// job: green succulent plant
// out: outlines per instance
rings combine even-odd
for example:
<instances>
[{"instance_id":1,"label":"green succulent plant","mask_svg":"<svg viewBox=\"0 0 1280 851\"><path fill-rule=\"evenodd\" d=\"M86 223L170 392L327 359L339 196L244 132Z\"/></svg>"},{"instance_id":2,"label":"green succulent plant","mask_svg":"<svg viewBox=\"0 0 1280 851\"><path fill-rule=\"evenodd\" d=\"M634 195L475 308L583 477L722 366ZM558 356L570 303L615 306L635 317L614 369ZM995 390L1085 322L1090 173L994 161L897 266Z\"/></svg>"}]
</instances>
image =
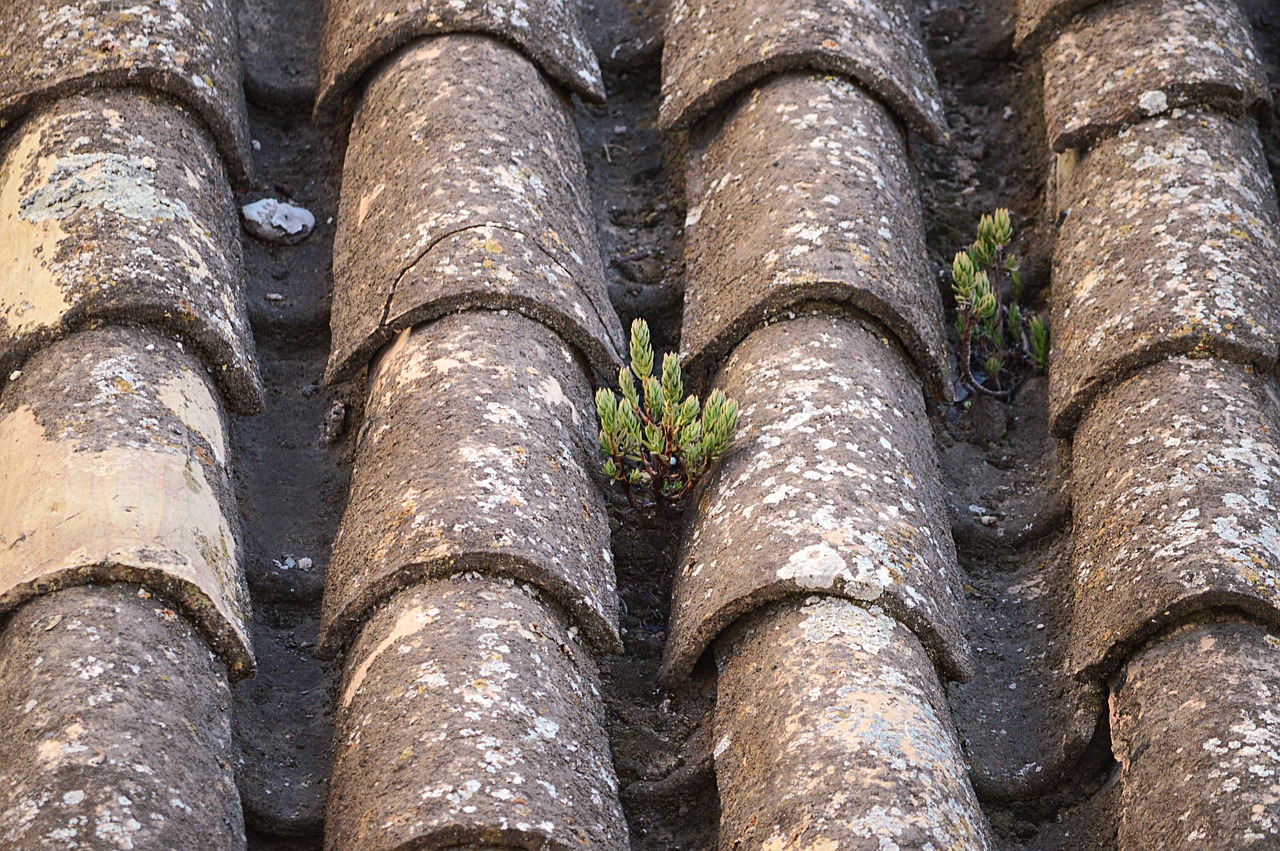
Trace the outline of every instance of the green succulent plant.
<instances>
[{"instance_id":1,"label":"green succulent plant","mask_svg":"<svg viewBox=\"0 0 1280 851\"><path fill-rule=\"evenodd\" d=\"M670 509L682 501L731 445L737 427L739 406L718 390L711 391L703 405L693 394L685 395L679 358L673 354L665 354L658 377L653 374L654 356L647 323L637 318L630 328L630 365L619 370L619 392L601 388L594 397L600 425L599 446L605 456L602 471L609 482L621 485L633 509L657 506ZM643 504L640 499L647 492L651 501Z\"/></svg>"},{"instance_id":2,"label":"green succulent plant","mask_svg":"<svg viewBox=\"0 0 1280 851\"><path fill-rule=\"evenodd\" d=\"M1049 354L1049 328L1046 321L1020 305L1022 286L1017 257L1007 250L1014 236L1009 211L1003 208L981 217L975 242L967 250L956 253L952 266L952 288L957 308L956 331L959 342L958 364L961 383L972 392L1003 398L1012 393L1013 385L1002 378L1017 361L1028 363L1040 372L1047 369ZM976 362L984 373L981 380L973 371Z\"/></svg>"}]
</instances>

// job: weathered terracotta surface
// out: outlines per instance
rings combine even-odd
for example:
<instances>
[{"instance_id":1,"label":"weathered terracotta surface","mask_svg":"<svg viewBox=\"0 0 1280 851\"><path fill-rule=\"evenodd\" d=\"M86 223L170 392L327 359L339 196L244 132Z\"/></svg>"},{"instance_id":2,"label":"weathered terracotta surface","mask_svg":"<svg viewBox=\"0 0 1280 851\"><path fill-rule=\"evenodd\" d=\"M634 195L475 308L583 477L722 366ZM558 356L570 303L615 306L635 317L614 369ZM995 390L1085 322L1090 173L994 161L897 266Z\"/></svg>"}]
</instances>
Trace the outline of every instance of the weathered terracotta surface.
<instances>
[{"instance_id":1,"label":"weathered terracotta surface","mask_svg":"<svg viewBox=\"0 0 1280 851\"><path fill-rule=\"evenodd\" d=\"M223 658L233 679L252 673L253 661L248 632L248 601L238 556L236 504L229 477L226 424L213 387L198 361L173 341L143 329L107 328L69 336L34 355L0 396L0 493L22 497L0 499L0 609L9 610L41 594L85 583L123 581L140 583L175 600Z\"/></svg>"},{"instance_id":2,"label":"weathered terracotta surface","mask_svg":"<svg viewBox=\"0 0 1280 851\"><path fill-rule=\"evenodd\" d=\"M886 109L854 84L837 77L793 73L770 80L741 101L718 126L691 147L687 171L686 286L682 343L688 369L696 376L713 368L759 323L812 301L829 301L864 312L887 326L911 354L934 400L950 402L952 393L949 353L942 334L943 314L937 286L927 267L920 202L902 136Z\"/></svg>"},{"instance_id":3,"label":"weathered terracotta surface","mask_svg":"<svg viewBox=\"0 0 1280 851\"><path fill-rule=\"evenodd\" d=\"M1280 700L1280 640L1272 633L1244 624L1223 623L1190 629L1140 652L1114 680L1111 697L1111 723L1113 747L1122 772L1123 791L1116 846L1119 851L1143 851L1154 848L1195 848L1217 851L1275 847L1280 840L1280 801L1277 797L1276 776L1280 769L1280 719L1274 710Z\"/></svg>"},{"instance_id":4,"label":"weathered terracotta surface","mask_svg":"<svg viewBox=\"0 0 1280 851\"><path fill-rule=\"evenodd\" d=\"M220 159L195 117L167 101L130 91L107 90L65 98L32 114L7 140L0 157L0 382L34 351L72 331L104 324L146 325L184 338L206 363L233 409L250 414L261 408L261 386L255 363L255 349L244 300L244 277L237 215Z\"/></svg>"},{"instance_id":5,"label":"weathered terracotta surface","mask_svg":"<svg viewBox=\"0 0 1280 851\"><path fill-rule=\"evenodd\" d=\"M877 607L865 609L852 602L829 597L812 597L771 607L716 643L720 671L715 716L715 764L722 811L718 847L724 851L743 848L914 848L981 849L992 848L986 823L970 785L945 698L932 662L913 634Z\"/></svg>"},{"instance_id":6,"label":"weathered terracotta surface","mask_svg":"<svg viewBox=\"0 0 1280 851\"><path fill-rule=\"evenodd\" d=\"M1113 669L1144 639L1189 618L1226 608L1244 610L1265 621L1280 624L1280 541L1275 508L1280 502L1280 420L1273 382L1244 367L1218 361L1177 358L1148 368L1102 397L1074 436L1076 602L1070 635L1072 669L1095 674Z\"/></svg>"},{"instance_id":7,"label":"weathered terracotta surface","mask_svg":"<svg viewBox=\"0 0 1280 851\"><path fill-rule=\"evenodd\" d=\"M1267 369L1276 362L1280 318L1280 211L1254 122L1205 111L1191 111L1146 121L1102 142L1078 160L1066 154L1058 160L1057 207L1068 212L1056 236L1053 277L1053 351L1050 375L1050 424L1055 434L1068 437L1097 394L1142 366L1177 354L1213 355Z\"/></svg>"},{"instance_id":8,"label":"weathered terracotta surface","mask_svg":"<svg viewBox=\"0 0 1280 851\"><path fill-rule=\"evenodd\" d=\"M1234 0L1200 0L1194 3L1173 3L1162 0L1124 0L1095 6L1068 29L1043 53L1045 113L1050 145L1056 152L1085 147L1130 125L1177 108L1192 106L1237 115L1264 108L1271 100L1266 74L1255 50L1249 23Z\"/></svg>"},{"instance_id":9,"label":"weathered terracotta surface","mask_svg":"<svg viewBox=\"0 0 1280 851\"><path fill-rule=\"evenodd\" d=\"M357 112L346 156L334 260L333 341L328 378L349 378L399 330L464 308L513 309L544 322L581 350L603 374L617 371L622 330L607 296L577 133L568 107L523 55L490 38L460 34L421 41L399 55L375 76Z\"/></svg>"},{"instance_id":10,"label":"weathered terracotta surface","mask_svg":"<svg viewBox=\"0 0 1280 851\"><path fill-rule=\"evenodd\" d=\"M578 3L573 0L416 0L406 3L395 0L328 0L320 60L320 92L315 111L317 120L332 121L339 115L344 98L358 86L362 77L384 59L418 38L448 34L481 33L511 44L529 58L549 79L589 101L602 102L606 95L597 60L579 21Z\"/></svg>"},{"instance_id":11,"label":"weathered terracotta surface","mask_svg":"<svg viewBox=\"0 0 1280 851\"><path fill-rule=\"evenodd\" d=\"M7 849L171 849L196 847L226 851L245 848L244 823L232 769L231 696L222 666L178 608L136 585L74 587L35 599L12 615L0 636L0 778L0 845Z\"/></svg>"},{"instance_id":12,"label":"weathered terracotta surface","mask_svg":"<svg viewBox=\"0 0 1280 851\"><path fill-rule=\"evenodd\" d=\"M1018 0L1017 18L1015 28L1014 47L1021 52L1030 54L1037 53L1060 32L1073 16L1098 4L1100 0Z\"/></svg>"},{"instance_id":13,"label":"weathered terracotta surface","mask_svg":"<svg viewBox=\"0 0 1280 851\"><path fill-rule=\"evenodd\" d=\"M252 168L246 112L241 86L242 72L232 0L81 0L72 4L50 0L17 0L0 5L0 129L13 122L36 106L74 93L116 87L142 88L174 98L195 113L212 134L234 180L247 183Z\"/></svg>"},{"instance_id":14,"label":"weathered terracotta surface","mask_svg":"<svg viewBox=\"0 0 1280 851\"><path fill-rule=\"evenodd\" d=\"M663 82L660 120L664 128L685 127L729 104L735 96L767 77L788 71L810 69L849 77L885 103L900 120L934 141L942 141L947 129L933 68L923 46L913 0L801 0L782 4L771 0L673 0L668 9L663 56Z\"/></svg>"},{"instance_id":15,"label":"weathered terracotta surface","mask_svg":"<svg viewBox=\"0 0 1280 851\"><path fill-rule=\"evenodd\" d=\"M929 425L920 388L894 343L862 325L835 318L802 318L762 328L737 347L715 384L743 406L736 443L707 480L691 513L674 582L671 620L663 673L668 682L685 676L714 638L734 621L765 603L791 597L828 594L877 604L912 628L948 677L967 680L972 669L964 633L967 620Z\"/></svg>"},{"instance_id":16,"label":"weathered terracotta surface","mask_svg":"<svg viewBox=\"0 0 1280 851\"><path fill-rule=\"evenodd\" d=\"M430 577L464 571L513 576L544 589L597 649L618 648L617 601L607 518L596 478L595 419L590 386L582 364L567 345L545 327L517 315L472 310L403 333L375 362L355 463L350 500L337 537L327 579L321 642L328 647L342 647L372 608L399 589Z\"/></svg>"},{"instance_id":17,"label":"weathered terracotta surface","mask_svg":"<svg viewBox=\"0 0 1280 851\"><path fill-rule=\"evenodd\" d=\"M468 848L627 849L627 834L603 720L597 675L589 654L564 627L555 609L527 585L466 575L434 581L400 592L372 617L350 653L337 703L335 765L327 814L326 849Z\"/></svg>"}]
</instances>

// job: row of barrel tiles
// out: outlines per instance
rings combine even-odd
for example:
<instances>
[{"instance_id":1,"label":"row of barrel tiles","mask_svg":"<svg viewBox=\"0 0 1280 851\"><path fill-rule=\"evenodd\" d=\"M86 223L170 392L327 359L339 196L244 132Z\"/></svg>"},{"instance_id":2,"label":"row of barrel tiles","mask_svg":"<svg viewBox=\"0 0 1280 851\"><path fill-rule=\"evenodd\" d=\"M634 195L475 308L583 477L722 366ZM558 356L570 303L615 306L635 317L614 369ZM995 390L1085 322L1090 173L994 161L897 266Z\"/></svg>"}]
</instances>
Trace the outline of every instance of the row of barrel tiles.
<instances>
[{"instance_id":1,"label":"row of barrel tiles","mask_svg":"<svg viewBox=\"0 0 1280 851\"><path fill-rule=\"evenodd\" d=\"M320 649L345 656L326 842L334 848L515 844L625 848L626 829L606 740L593 655L620 649L605 505L596 479L591 384L622 363L621 330L607 297L567 90L591 101L604 89L572 4L429 4L398 19L376 2L335 0L325 29L317 119L339 121L356 94L338 223L330 380L370 375L350 497L327 580ZM923 225L902 124L932 140L946 134L936 82L913 20L894 4L733 5L674 1L666 25L662 126L689 134L685 362L743 404L739 445L701 491L681 553L663 678L676 683L710 649L720 669L714 741L724 848L889 840L903 847L990 847L990 834L968 780L940 683L972 674L960 581L926 411L950 396L941 302L924 262ZM138 4L99 0L68 8L16 3L4 11L0 119L17 123L5 142L0 231L12 248L0 310L0 471L8 497L0 509L0 597L13 611L0 643L4 840L15 847L180 847L194 835L221 849L245 844L230 757L228 681L254 670L227 452L226 415L261 408L231 187L251 173L232 13L225 2ZM1074 673L1110 689L1112 743L1123 769L1122 848L1199 836L1223 849L1274 835L1275 720L1264 710L1280 675L1275 660L1274 419L1276 204L1252 116L1268 95L1247 24L1233 2L1022 2L1018 45L1042 57L1057 206L1069 211L1056 245L1051 427L1073 441L1077 572L1069 655ZM1224 680L1212 707L1179 696Z\"/></svg>"}]
</instances>

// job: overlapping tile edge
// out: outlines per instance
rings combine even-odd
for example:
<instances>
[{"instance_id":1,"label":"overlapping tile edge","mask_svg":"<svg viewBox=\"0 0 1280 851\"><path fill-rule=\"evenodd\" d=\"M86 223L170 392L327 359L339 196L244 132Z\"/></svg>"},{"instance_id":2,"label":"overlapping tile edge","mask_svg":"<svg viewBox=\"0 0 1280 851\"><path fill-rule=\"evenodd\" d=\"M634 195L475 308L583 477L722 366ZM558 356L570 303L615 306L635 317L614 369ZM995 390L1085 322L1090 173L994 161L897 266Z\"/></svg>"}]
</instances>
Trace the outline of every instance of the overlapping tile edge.
<instances>
[{"instance_id":1,"label":"overlapping tile edge","mask_svg":"<svg viewBox=\"0 0 1280 851\"><path fill-rule=\"evenodd\" d=\"M489 35L445 33L427 27L406 45L385 42L385 62L357 95L335 245L334 365L350 370L371 359L367 418L359 435L351 492L327 578L321 644L346 657L325 841L333 849L541 843L546 847L626 848L627 838L592 654L620 648L609 529L594 458L593 370L610 374L619 362L621 328L607 299L578 143L568 106L543 78L545 55L519 38L514 47ZM351 332L369 312L342 306L362 299L380 310L379 328ZM373 18L331 19L328 28L373 26ZM397 766L385 780L370 784L368 766ZM585 45L575 21L562 37ZM501 9L477 6L481 17Z\"/></svg>"},{"instance_id":2,"label":"overlapping tile edge","mask_svg":"<svg viewBox=\"0 0 1280 851\"><path fill-rule=\"evenodd\" d=\"M990 848L989 829L971 788L939 679L971 674L960 580L926 414L926 393L949 403L951 376L942 345L942 309L936 290L919 264L923 252L920 207L897 119L919 126L919 111L892 94L933 82L914 19L892 30L901 63L878 58L878 77L813 58L832 42L824 28L847 25L854 44L875 45L882 32L871 26L904 11L896 5L860 4L860 13L795 15L785 36L768 34L743 54L767 56L780 36L794 49L786 66L765 62L752 74L721 73L725 59L716 46L750 44L757 22L774 20L769 3L706 2L674 5L667 23L663 110L669 127L693 119L686 173L689 201L684 337L687 354L743 405L740 436L691 509L676 576L663 676L671 683L685 677L703 651L714 648L719 670L714 753L722 810L718 847L784 847L794 838L831 847L886 840L902 847ZM685 114L688 80L731 79L699 117ZM901 771L868 766L866 752L876 752ZM730 266L787 272L733 275ZM782 149L766 157L755 139Z\"/></svg>"},{"instance_id":3,"label":"overlapping tile edge","mask_svg":"<svg viewBox=\"0 0 1280 851\"><path fill-rule=\"evenodd\" d=\"M196 835L221 848L245 847L243 816L234 780L228 680L251 674L254 666L238 537L239 516L230 484L225 408L255 411L261 394L244 304L239 234L227 178L248 176L248 142L234 21L225 2L174 2L155 9L106 0L73 6L6 4L2 120L8 123L0 190L0 243L7 247L0 272L0 339L6 383L0 396L0 604L11 613L0 646L0 691L7 695L0 809L0 844L17 848L109 841L124 847L181 847Z\"/></svg>"},{"instance_id":4,"label":"overlapping tile edge","mask_svg":"<svg viewBox=\"0 0 1280 851\"><path fill-rule=\"evenodd\" d=\"M1268 92L1244 17L1234 3L1155 4L1127 1L1096 5L1028 43L1043 43L1049 145L1059 151L1054 203L1066 215L1056 241L1053 273L1055 346L1051 370L1051 424L1059 435L1072 440L1075 514L1074 601L1068 658L1078 677L1104 681L1109 689L1111 742L1123 791L1114 835L1120 851L1160 847L1236 848L1275 842L1280 826L1271 778L1280 762L1280 720L1272 710L1280 653L1275 506L1277 412L1274 379L1280 215L1251 112ZM1024 0L1021 14L1029 32L1046 4Z\"/></svg>"}]
</instances>

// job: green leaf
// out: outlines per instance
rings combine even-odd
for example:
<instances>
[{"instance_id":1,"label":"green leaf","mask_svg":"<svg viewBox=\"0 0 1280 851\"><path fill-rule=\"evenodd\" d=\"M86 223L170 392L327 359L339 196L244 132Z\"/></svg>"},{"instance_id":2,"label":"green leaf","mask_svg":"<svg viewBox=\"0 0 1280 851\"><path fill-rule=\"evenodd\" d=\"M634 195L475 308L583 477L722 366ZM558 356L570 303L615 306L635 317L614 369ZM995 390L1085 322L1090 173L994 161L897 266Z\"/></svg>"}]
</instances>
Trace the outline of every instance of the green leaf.
<instances>
[{"instance_id":1,"label":"green leaf","mask_svg":"<svg viewBox=\"0 0 1280 851\"><path fill-rule=\"evenodd\" d=\"M630 345L631 367L636 377L642 381L651 375L653 363L653 351L651 343L649 328L644 320L638 318L632 322L631 330Z\"/></svg>"}]
</instances>

